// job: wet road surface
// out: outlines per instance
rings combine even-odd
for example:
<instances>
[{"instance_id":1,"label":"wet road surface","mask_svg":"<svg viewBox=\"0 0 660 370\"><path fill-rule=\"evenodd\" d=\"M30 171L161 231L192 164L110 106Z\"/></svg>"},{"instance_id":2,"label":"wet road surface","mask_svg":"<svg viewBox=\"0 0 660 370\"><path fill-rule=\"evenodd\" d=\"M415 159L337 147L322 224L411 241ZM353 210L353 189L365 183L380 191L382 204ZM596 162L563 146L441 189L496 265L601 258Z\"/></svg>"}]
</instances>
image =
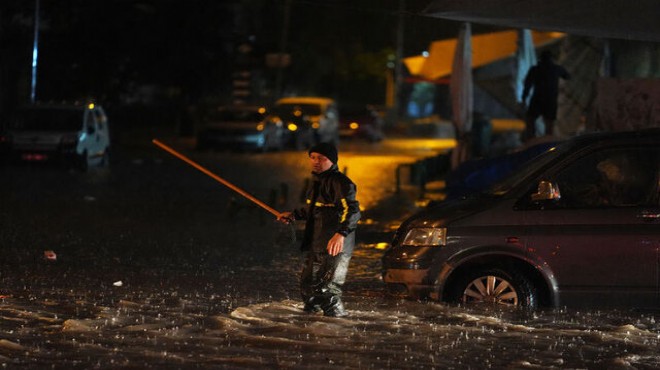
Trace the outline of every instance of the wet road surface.
<instances>
[{"instance_id":1,"label":"wet road surface","mask_svg":"<svg viewBox=\"0 0 660 370\"><path fill-rule=\"evenodd\" d=\"M561 309L530 314L486 307L466 308L385 296L380 276L381 251L376 243L389 241L393 225L413 210L408 200L395 196L394 170L398 165L427 154L366 145L342 147L339 164L358 185L358 196L368 221L358 229L358 247L352 260L344 295L350 318L336 319L302 313L297 290L299 263L294 228L277 224L270 214L247 203L207 177L148 144L119 148L111 168L83 174L54 166L12 165L0 168L0 364L7 368L136 368L286 368L298 369L469 368L586 368L645 369L660 368L660 314L651 312ZM262 154L193 152L187 142L172 143L211 170L283 211L298 204L308 170L304 153L287 152ZM44 258L44 251L53 251L55 260Z\"/></svg>"}]
</instances>

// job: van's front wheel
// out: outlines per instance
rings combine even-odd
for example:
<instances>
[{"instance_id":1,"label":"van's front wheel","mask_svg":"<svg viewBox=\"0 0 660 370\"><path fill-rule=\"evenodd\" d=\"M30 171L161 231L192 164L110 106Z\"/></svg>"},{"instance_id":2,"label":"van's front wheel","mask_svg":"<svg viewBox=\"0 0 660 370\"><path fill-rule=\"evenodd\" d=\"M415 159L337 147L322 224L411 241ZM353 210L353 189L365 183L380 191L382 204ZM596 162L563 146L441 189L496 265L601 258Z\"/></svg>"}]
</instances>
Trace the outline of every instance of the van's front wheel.
<instances>
[{"instance_id":1,"label":"van's front wheel","mask_svg":"<svg viewBox=\"0 0 660 370\"><path fill-rule=\"evenodd\" d=\"M466 304L487 304L513 306L529 309L536 309L538 300L536 290L531 282L525 276L514 271L510 272L499 268L481 268L468 273L458 280L454 287L452 298L454 302Z\"/></svg>"}]
</instances>

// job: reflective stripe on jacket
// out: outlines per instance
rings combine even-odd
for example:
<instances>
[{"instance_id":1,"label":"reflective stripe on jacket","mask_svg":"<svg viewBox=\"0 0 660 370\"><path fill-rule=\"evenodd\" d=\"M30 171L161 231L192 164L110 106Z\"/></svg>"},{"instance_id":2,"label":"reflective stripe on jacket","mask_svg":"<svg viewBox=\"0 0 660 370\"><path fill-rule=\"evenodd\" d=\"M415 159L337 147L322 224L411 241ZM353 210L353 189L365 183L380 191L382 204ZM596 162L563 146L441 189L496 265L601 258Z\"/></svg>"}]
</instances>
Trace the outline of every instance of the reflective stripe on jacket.
<instances>
[{"instance_id":1,"label":"reflective stripe on jacket","mask_svg":"<svg viewBox=\"0 0 660 370\"><path fill-rule=\"evenodd\" d=\"M313 224L313 231L306 232L301 249L306 250L312 249L320 252L326 249L328 241L336 232L345 236L344 247L344 253L352 253L355 241L354 232L361 215L356 197L356 185L345 175L339 171L335 163L329 170L319 174L313 174L313 179L306 193L306 205L294 211L294 215L297 220L308 220L308 225ZM313 200L314 182L318 182L318 195Z\"/></svg>"}]
</instances>

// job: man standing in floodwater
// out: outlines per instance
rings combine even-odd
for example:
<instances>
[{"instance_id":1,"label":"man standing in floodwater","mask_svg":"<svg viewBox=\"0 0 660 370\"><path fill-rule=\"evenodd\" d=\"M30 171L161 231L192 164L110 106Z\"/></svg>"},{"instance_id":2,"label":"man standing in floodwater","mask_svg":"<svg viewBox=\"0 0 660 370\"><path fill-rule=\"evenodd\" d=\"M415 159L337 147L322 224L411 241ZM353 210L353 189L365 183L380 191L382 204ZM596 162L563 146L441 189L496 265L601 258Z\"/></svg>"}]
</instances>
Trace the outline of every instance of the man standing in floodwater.
<instances>
[{"instance_id":1,"label":"man standing in floodwater","mask_svg":"<svg viewBox=\"0 0 660 370\"><path fill-rule=\"evenodd\" d=\"M530 68L525 78L522 99L524 105L531 90L533 91L527 111L525 120L526 126L523 138L523 141L527 141L536 136L536 129L535 122L539 116L543 117L543 121L545 125L545 135L553 136L554 130L554 125L557 113L557 102L559 90L559 79L569 79L570 75L565 68L554 63L552 59L552 55L550 51L546 50L540 54L540 60L538 64Z\"/></svg>"},{"instance_id":2,"label":"man standing in floodwater","mask_svg":"<svg viewBox=\"0 0 660 370\"><path fill-rule=\"evenodd\" d=\"M306 224L301 248L303 252L303 264L300 285L304 311L312 313L323 311L325 316L340 317L348 315L341 300L342 290L355 243L355 230L361 215L356 197L356 185L337 169L338 153L336 147L329 143L320 143L310 149L308 153L312 172L313 180L306 194L306 205L291 212L284 212L277 218L279 222L289 223L295 220L305 220Z\"/></svg>"}]
</instances>

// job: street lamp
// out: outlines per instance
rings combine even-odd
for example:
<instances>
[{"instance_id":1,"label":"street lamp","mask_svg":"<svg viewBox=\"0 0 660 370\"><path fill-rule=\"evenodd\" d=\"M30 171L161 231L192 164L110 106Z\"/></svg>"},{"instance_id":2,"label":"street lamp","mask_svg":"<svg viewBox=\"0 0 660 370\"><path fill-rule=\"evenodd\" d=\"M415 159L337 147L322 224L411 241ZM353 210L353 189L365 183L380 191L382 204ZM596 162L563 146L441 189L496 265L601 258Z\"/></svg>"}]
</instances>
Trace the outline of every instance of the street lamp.
<instances>
[{"instance_id":1,"label":"street lamp","mask_svg":"<svg viewBox=\"0 0 660 370\"><path fill-rule=\"evenodd\" d=\"M38 46L39 26L40 20L39 16L40 0L35 0L35 12L34 31L34 35L32 57L32 66L30 102L34 104L36 100L36 91L37 73L38 51Z\"/></svg>"}]
</instances>

